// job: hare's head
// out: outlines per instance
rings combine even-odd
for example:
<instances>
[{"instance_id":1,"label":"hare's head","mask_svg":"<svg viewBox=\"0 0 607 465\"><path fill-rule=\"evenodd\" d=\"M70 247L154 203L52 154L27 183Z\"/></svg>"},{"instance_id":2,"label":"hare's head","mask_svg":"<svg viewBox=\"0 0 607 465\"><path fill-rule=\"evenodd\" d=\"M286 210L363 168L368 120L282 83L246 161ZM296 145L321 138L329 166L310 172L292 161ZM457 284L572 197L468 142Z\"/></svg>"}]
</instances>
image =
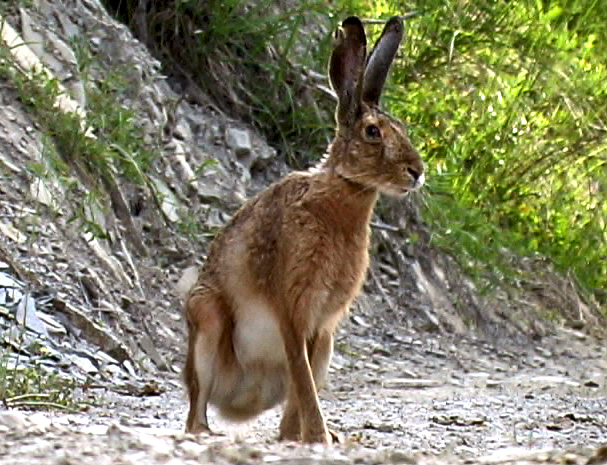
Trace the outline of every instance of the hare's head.
<instances>
[{"instance_id":1,"label":"hare's head","mask_svg":"<svg viewBox=\"0 0 607 465\"><path fill-rule=\"evenodd\" d=\"M379 109L379 100L391 64L403 36L404 26L402 18L394 17L389 20L368 58L366 56L366 38L363 26L358 17L350 17L345 20L336 34L334 48L329 64L329 78L338 98L336 114L337 134L331 148L328 163L335 173L355 183L393 195L401 195L422 185L424 181L424 164L408 138L405 126L402 122Z\"/></svg>"}]
</instances>

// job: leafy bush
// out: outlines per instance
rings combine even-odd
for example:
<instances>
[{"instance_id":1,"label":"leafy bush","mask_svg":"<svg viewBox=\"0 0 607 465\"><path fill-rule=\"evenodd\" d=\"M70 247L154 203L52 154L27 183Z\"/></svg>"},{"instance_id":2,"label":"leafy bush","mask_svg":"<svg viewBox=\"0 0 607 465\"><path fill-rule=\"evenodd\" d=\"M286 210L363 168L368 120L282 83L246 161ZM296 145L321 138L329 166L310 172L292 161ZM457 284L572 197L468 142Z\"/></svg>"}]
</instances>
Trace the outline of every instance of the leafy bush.
<instances>
[{"instance_id":1,"label":"leafy bush","mask_svg":"<svg viewBox=\"0 0 607 465\"><path fill-rule=\"evenodd\" d=\"M412 137L429 165L429 193L426 197L428 220L433 223L434 241L475 266L483 263L489 271L502 266L503 247L527 254L539 252L552 258L562 269L571 268L588 288L607 287L607 174L606 113L607 9L601 0L512 0L508 2L431 0L349 0L336 7L312 0L287 11L270 2L246 2L235 0L149 2L105 0L157 54L168 69L186 83L212 96L213 102L229 114L255 123L277 148L300 147L305 141L306 153L319 153L330 135L332 102L307 80L298 61L323 75L330 42L328 31L347 14L358 14L366 18L382 18L418 9L420 16L410 23L403 55L396 63L386 101L393 112L409 121ZM315 18L325 18L325 30L312 37L306 31L313 29ZM292 159L309 162L308 155L300 151Z\"/></svg>"}]
</instances>

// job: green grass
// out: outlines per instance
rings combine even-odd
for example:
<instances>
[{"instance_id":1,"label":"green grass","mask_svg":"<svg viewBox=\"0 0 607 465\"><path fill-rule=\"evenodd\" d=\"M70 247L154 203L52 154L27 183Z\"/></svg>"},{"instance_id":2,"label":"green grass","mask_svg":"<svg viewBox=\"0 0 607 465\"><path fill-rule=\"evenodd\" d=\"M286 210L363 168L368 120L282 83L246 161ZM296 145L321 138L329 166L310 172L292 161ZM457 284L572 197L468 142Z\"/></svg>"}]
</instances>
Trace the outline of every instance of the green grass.
<instances>
[{"instance_id":1,"label":"green grass","mask_svg":"<svg viewBox=\"0 0 607 465\"><path fill-rule=\"evenodd\" d=\"M487 1L453 3L446 0L432 0L421 2L358 2L368 16L385 16L417 8L422 14L410 23L404 53L394 68L394 77L386 99L391 110L408 122L414 143L426 161L429 169L425 219L432 223L433 242L449 251L474 272L489 271L502 280L512 272L501 251L506 248L527 256L539 253L550 258L562 270L573 270L586 289L607 288L607 86L607 32L603 25L607 20L607 8L597 0L491 2Z\"/></svg>"},{"instance_id":2,"label":"green grass","mask_svg":"<svg viewBox=\"0 0 607 465\"><path fill-rule=\"evenodd\" d=\"M18 359L15 365L9 364L9 352L0 348L0 403L9 408L52 409L74 411L83 409L86 405L74 397L74 391L77 386L75 379L67 378L58 373L43 368L39 366L20 363Z\"/></svg>"},{"instance_id":3,"label":"green grass","mask_svg":"<svg viewBox=\"0 0 607 465\"><path fill-rule=\"evenodd\" d=\"M10 408L49 409L55 409L72 411L79 410L85 407L84 403L73 395L78 384L75 379L67 377L54 370L41 366L35 359L46 355L45 344L43 340L26 341L25 329L16 323L10 331L19 331L17 337L9 338L0 342L0 404ZM11 314L13 309L2 309L4 314ZM22 354L27 351L27 360Z\"/></svg>"}]
</instances>

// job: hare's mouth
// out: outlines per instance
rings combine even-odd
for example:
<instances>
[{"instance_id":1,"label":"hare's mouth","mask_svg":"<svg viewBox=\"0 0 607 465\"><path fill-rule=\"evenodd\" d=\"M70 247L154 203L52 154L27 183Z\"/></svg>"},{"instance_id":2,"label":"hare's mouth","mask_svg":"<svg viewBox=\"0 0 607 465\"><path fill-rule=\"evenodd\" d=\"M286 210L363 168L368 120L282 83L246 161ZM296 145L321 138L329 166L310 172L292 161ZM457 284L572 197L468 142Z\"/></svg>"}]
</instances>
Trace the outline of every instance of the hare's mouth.
<instances>
[{"instance_id":1,"label":"hare's mouth","mask_svg":"<svg viewBox=\"0 0 607 465\"><path fill-rule=\"evenodd\" d=\"M424 181L423 175L418 179L411 182L409 186L395 185L389 185L379 189L385 194L391 196L399 198L404 196L409 193L418 189L423 185Z\"/></svg>"},{"instance_id":2,"label":"hare's mouth","mask_svg":"<svg viewBox=\"0 0 607 465\"><path fill-rule=\"evenodd\" d=\"M391 197L400 198L404 197L412 188L394 185L389 186L385 186L379 189L382 193Z\"/></svg>"}]
</instances>

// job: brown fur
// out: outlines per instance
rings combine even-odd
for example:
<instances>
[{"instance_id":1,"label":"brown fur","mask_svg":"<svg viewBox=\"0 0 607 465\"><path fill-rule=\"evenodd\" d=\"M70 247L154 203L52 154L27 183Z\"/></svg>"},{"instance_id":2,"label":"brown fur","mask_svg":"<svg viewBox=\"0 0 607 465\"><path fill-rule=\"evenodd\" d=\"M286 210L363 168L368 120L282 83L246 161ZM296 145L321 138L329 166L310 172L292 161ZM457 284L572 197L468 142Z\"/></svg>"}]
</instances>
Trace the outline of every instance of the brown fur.
<instances>
[{"instance_id":1,"label":"brown fur","mask_svg":"<svg viewBox=\"0 0 607 465\"><path fill-rule=\"evenodd\" d=\"M331 443L316 393L324 382L332 351L334 330L362 286L368 265L369 223L379 191L399 195L417 187L423 182L423 163L409 141L403 124L366 102L355 102L357 106L341 113L358 115L352 123L338 120L338 130L325 161L309 172L295 172L274 184L243 206L214 240L206 263L187 296L188 349L184 378L190 400L186 432L208 431L206 408L208 403L216 405L224 416L237 420L249 418L287 399L284 415L280 427L280 438ZM356 35L344 32L341 47L346 50L360 46L360 27L355 19L346 25L356 29ZM357 70L364 65L364 57L351 52L340 60L356 60L351 67ZM381 131L379 139L368 134L371 124ZM347 69L335 79L354 80ZM346 82L341 88L361 84Z\"/></svg>"}]
</instances>

